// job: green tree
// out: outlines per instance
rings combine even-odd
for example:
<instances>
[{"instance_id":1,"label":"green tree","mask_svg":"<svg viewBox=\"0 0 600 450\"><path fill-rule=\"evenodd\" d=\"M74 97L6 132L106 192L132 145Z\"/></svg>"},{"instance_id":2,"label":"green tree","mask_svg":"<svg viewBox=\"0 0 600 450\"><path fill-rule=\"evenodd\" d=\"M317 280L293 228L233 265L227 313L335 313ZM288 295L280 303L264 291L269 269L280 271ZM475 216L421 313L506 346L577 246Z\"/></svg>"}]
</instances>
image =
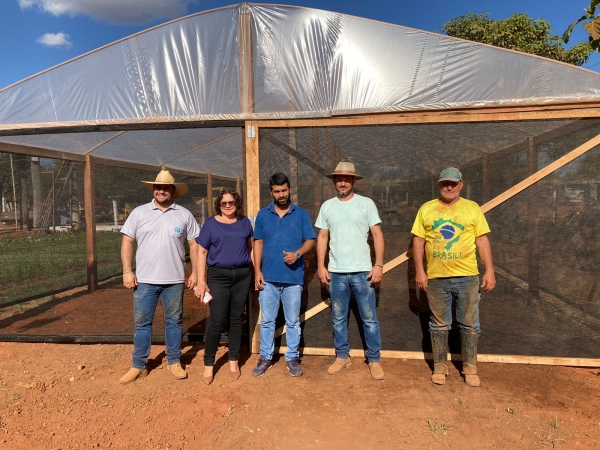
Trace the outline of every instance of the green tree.
<instances>
[{"instance_id":1,"label":"green tree","mask_svg":"<svg viewBox=\"0 0 600 450\"><path fill-rule=\"evenodd\" d=\"M542 19L533 19L525 14L513 14L506 19L498 20L490 19L488 13L477 14L470 13L452 19L443 25L443 30L447 35L504 48L536 55L579 66L588 61L589 55L593 50L589 43L580 43L568 49L563 46L563 42L558 35L552 34L552 28L549 22Z\"/></svg>"},{"instance_id":2,"label":"green tree","mask_svg":"<svg viewBox=\"0 0 600 450\"><path fill-rule=\"evenodd\" d=\"M584 22L582 25L589 35L589 43L593 50L600 51L600 15L595 14L597 8L600 4L600 0L592 0L586 9L584 15L577 20L567 29L563 35L563 42L568 43L572 32L577 24Z\"/></svg>"}]
</instances>

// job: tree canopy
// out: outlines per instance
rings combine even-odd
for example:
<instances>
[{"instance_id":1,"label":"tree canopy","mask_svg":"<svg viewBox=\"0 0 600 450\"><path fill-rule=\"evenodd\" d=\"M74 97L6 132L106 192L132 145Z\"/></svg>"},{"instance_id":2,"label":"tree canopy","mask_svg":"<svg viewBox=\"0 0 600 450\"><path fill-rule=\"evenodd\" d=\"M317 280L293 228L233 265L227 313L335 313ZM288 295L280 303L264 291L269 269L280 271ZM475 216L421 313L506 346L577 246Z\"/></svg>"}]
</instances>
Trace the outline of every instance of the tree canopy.
<instances>
[{"instance_id":1,"label":"tree canopy","mask_svg":"<svg viewBox=\"0 0 600 450\"><path fill-rule=\"evenodd\" d=\"M593 50L600 51L600 15L596 15L595 12L597 8L600 4L600 0L592 0L586 9L584 15L577 20L567 29L563 35L563 42L568 43L571 34L576 25L581 22L585 22L582 25L589 35L589 43Z\"/></svg>"},{"instance_id":2,"label":"tree canopy","mask_svg":"<svg viewBox=\"0 0 600 450\"><path fill-rule=\"evenodd\" d=\"M589 55L593 50L591 45L587 42L578 44L569 49L564 47L564 43L558 35L553 34L550 23L542 19L534 19L524 14L513 14L506 19L496 20L489 18L489 13L469 13L452 19L443 25L443 31L449 36L456 37L499 47L528 53L579 66L588 61Z\"/></svg>"}]
</instances>

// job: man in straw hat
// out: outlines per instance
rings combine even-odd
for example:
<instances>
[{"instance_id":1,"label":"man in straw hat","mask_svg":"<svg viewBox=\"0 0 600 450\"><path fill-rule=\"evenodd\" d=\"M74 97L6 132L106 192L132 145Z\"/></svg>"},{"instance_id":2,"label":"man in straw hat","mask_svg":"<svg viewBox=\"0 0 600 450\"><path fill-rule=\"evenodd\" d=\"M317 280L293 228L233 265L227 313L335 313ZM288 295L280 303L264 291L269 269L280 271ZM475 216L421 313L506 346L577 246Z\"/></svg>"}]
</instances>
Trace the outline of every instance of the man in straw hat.
<instances>
[{"instance_id":1,"label":"man in straw hat","mask_svg":"<svg viewBox=\"0 0 600 450\"><path fill-rule=\"evenodd\" d=\"M463 370L466 384L473 387L480 386L480 381L477 372L477 342L480 331L479 312L480 288L487 292L491 291L496 285L490 244L487 235L491 231L479 206L474 202L460 197L463 181L461 172L452 166L441 171L438 183L441 196L422 205L418 212L411 231L413 235L413 247L417 287L426 292L431 312L429 326L434 362L434 370L430 380L435 384L444 385L447 373L448 333L452 324L452 301L456 300L456 318L460 329ZM476 252L476 247L485 266L485 273L480 286ZM427 262L427 272L424 267L424 255Z\"/></svg>"},{"instance_id":2,"label":"man in straw hat","mask_svg":"<svg viewBox=\"0 0 600 450\"><path fill-rule=\"evenodd\" d=\"M380 362L381 339L379 323L376 312L376 301L374 284L381 280L383 274L384 240L381 223L375 203L371 199L354 193L353 189L355 182L363 177L356 174L354 166L351 162L340 162L333 173L327 175L333 182L338 195L322 204L315 226L320 229L317 240L317 251L318 273L321 282L328 286L332 304L332 321L336 359L327 372L332 375L351 365L350 350L348 339L348 318L351 287L354 293L362 321L367 349L365 353L367 358L372 378L380 381L385 377ZM367 241L369 230L373 237L376 265L372 266L370 248ZM325 268L325 258L329 242L329 266Z\"/></svg>"},{"instance_id":3,"label":"man in straw hat","mask_svg":"<svg viewBox=\"0 0 600 450\"><path fill-rule=\"evenodd\" d=\"M119 382L124 385L149 374L146 367L151 348L152 324L159 296L162 302L166 325L165 335L167 363L166 370L178 379L187 378L187 374L180 364L182 333L182 317L185 274L185 239L189 243L192 268L191 275L188 281L188 288L193 289L196 285L196 238L199 234L199 226L190 211L176 204L173 200L182 196L189 190L185 183L176 183L174 178L164 166L154 181L141 181L153 194L153 201L134 209L127 219L121 231L123 235L121 251L123 270L123 280L125 287L134 290L134 348L132 356L132 366ZM136 256L136 273L132 271L133 248L134 240L138 245Z\"/></svg>"}]
</instances>

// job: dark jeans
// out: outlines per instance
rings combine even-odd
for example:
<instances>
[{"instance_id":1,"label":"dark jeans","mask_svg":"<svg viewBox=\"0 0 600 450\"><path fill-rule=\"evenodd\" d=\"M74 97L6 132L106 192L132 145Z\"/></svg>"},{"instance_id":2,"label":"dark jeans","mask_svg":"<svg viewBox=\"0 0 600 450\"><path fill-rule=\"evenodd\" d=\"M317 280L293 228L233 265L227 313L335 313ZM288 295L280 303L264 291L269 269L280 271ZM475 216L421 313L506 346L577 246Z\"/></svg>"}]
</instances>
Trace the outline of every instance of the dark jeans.
<instances>
[{"instance_id":1,"label":"dark jeans","mask_svg":"<svg viewBox=\"0 0 600 450\"><path fill-rule=\"evenodd\" d=\"M205 337L205 345L204 362L205 366L214 366L215 357L222 333L229 322L228 345L229 352L228 357L229 361L238 361L241 342L244 309L247 301L252 278L252 274L249 267L231 268L222 268L215 266L209 266L207 282L213 299L210 303L210 315Z\"/></svg>"}]
</instances>

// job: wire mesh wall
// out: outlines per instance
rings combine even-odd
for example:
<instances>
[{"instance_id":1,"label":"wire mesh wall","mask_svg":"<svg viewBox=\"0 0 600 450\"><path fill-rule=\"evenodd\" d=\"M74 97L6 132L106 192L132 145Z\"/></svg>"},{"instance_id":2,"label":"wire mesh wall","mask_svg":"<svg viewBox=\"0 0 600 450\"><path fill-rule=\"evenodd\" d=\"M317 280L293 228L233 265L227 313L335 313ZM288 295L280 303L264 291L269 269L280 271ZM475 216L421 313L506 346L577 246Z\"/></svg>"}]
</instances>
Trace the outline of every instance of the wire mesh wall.
<instances>
[{"instance_id":1,"label":"wire mesh wall","mask_svg":"<svg viewBox=\"0 0 600 450\"><path fill-rule=\"evenodd\" d=\"M122 269L120 254L121 238L120 230L133 208L152 201L152 193L140 181L154 181L158 172L138 169L93 164L94 177L97 266L100 289L89 296L81 287L87 282L86 249L86 228L88 224L84 209L83 164L65 160L1 154L0 175L3 211L0 234L0 335L74 336L121 337L125 340L132 335L132 291L123 288L121 277ZM210 199L225 187L242 189L240 181L234 178L212 177L209 184L207 176L194 177L173 173L177 181L188 184L189 192L175 201L191 211L201 225L211 212ZM191 336L203 334L208 310L188 291L184 301L184 332ZM160 341L163 328L162 321L157 320L154 328L155 340ZM14 192L10 167L11 157L16 181ZM188 262L187 276L191 268Z\"/></svg>"},{"instance_id":2,"label":"wire mesh wall","mask_svg":"<svg viewBox=\"0 0 600 450\"><path fill-rule=\"evenodd\" d=\"M364 179L355 183L356 192L373 198L379 210L386 243L386 262L405 252L411 245L411 226L420 204L438 196L437 176L444 167L455 166L462 170L466 182L461 195L482 204L496 197L600 133L600 120L536 121L283 129L260 129L260 161L261 205L269 203L268 178L273 172L282 171L290 175L295 202L307 210L314 221L322 202L334 195L333 183L323 175L332 172L339 161L351 161ZM497 271L498 284L495 290L483 296L481 307L482 336L479 353L590 358L600 357L600 298L596 259L600 246L597 236L600 211L598 188L600 181L600 148L595 148L485 214L492 230L490 237ZM384 350L430 351L427 325L429 314L426 296L414 287L414 263L410 260L385 275L377 294ZM329 309L305 321L302 346L329 348L333 345ZM329 297L316 275L315 253L308 257L302 311L307 311ZM353 309L350 321L350 341L353 349L364 348L358 316ZM452 332L450 341L452 352L460 353L458 333ZM285 334L280 342L285 346Z\"/></svg>"},{"instance_id":3,"label":"wire mesh wall","mask_svg":"<svg viewBox=\"0 0 600 450\"><path fill-rule=\"evenodd\" d=\"M308 210L314 222L322 202L334 196L333 183L326 177L340 160L352 161L364 179L356 183L356 192L371 197L378 206L386 242L386 262L409 249L412 223L420 204L438 195L436 181L441 168L457 165L466 177L462 195L483 205L600 133L600 119L472 123L260 129L260 190L262 207L269 203L268 177L277 170L287 173L291 179L293 201ZM98 278L105 281L94 295L75 294L65 297L56 293L86 283L85 213L83 206L83 163L52 159L0 154L0 176L2 203L0 245L0 326L3 334L131 336L131 291L121 288L120 227L133 208L151 200L151 193L139 181L154 179L158 170L150 171L94 164L94 175ZM599 218L600 150L596 147L487 212L498 281L497 289L484 295L481 307L482 335L479 353L591 358L600 357L600 296L598 289ZM414 266L411 260L386 274L377 294L383 344L386 350L430 351L427 326L429 312L426 297L414 287ZM175 174L177 180L188 183L190 192L179 200L202 223L210 215L209 198L225 187L241 188L241 180L229 177L184 176ZM329 309L304 323L302 346L332 348L332 341ZM302 308L305 312L329 297L316 276L316 256L313 252L305 257L307 266ZM203 334L207 314L188 291L185 298L184 325L186 334ZM363 348L359 315L351 313L350 340L354 349ZM458 339L455 333L451 336L451 351L458 352ZM162 331L158 320L155 335Z\"/></svg>"}]
</instances>

